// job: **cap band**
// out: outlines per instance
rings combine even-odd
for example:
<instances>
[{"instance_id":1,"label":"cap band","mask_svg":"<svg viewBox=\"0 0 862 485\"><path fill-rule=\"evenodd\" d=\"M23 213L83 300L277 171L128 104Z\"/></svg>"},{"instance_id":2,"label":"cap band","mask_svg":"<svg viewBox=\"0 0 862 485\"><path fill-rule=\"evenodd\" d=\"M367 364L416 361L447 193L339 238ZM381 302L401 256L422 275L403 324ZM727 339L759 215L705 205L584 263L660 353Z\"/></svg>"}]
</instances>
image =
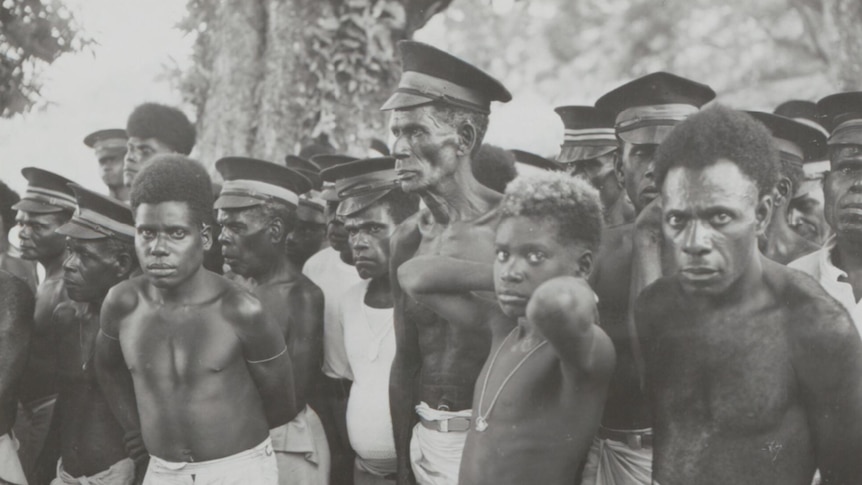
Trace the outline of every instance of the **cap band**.
<instances>
[{"instance_id":1,"label":"cap band","mask_svg":"<svg viewBox=\"0 0 862 485\"><path fill-rule=\"evenodd\" d=\"M490 114L489 102L485 97L473 90L461 86L446 80L415 71L406 71L402 75L396 92L425 97L432 101L439 101L477 111L486 114Z\"/></svg>"},{"instance_id":2,"label":"cap band","mask_svg":"<svg viewBox=\"0 0 862 485\"><path fill-rule=\"evenodd\" d=\"M122 237L134 239L135 235L135 229L131 226L112 219L98 212L88 209L79 207L72 219L72 222L79 224L87 228L103 234L107 237Z\"/></svg>"},{"instance_id":3,"label":"cap band","mask_svg":"<svg viewBox=\"0 0 862 485\"><path fill-rule=\"evenodd\" d=\"M292 191L282 187L264 182L252 180L232 180L223 182L220 196L235 195L256 198L265 201L273 198L281 200L294 206L298 206L298 195Z\"/></svg>"},{"instance_id":4,"label":"cap band","mask_svg":"<svg viewBox=\"0 0 862 485\"><path fill-rule=\"evenodd\" d=\"M815 179L822 178L824 174L830 170L831 164L829 160L825 160L821 161L811 162L803 164L803 170L805 174L806 178Z\"/></svg>"},{"instance_id":5,"label":"cap band","mask_svg":"<svg viewBox=\"0 0 862 485\"><path fill-rule=\"evenodd\" d=\"M617 142L615 131L613 128L592 128L590 129L565 129L563 138L564 144L590 145L597 146L612 145L616 146Z\"/></svg>"},{"instance_id":6,"label":"cap band","mask_svg":"<svg viewBox=\"0 0 862 485\"><path fill-rule=\"evenodd\" d=\"M637 106L622 111L616 116L615 127L617 132L621 132L630 131L644 126L667 125L673 126L698 111L697 107L687 104L665 104L661 105Z\"/></svg>"},{"instance_id":7,"label":"cap band","mask_svg":"<svg viewBox=\"0 0 862 485\"><path fill-rule=\"evenodd\" d=\"M838 125L833 131L828 141L828 145L847 144L862 144L862 119L856 118L844 122Z\"/></svg>"},{"instance_id":8,"label":"cap band","mask_svg":"<svg viewBox=\"0 0 862 485\"><path fill-rule=\"evenodd\" d=\"M95 142L93 146L94 149L107 148L127 148L127 140L120 138L107 138L105 139L101 139Z\"/></svg>"},{"instance_id":9,"label":"cap band","mask_svg":"<svg viewBox=\"0 0 862 485\"><path fill-rule=\"evenodd\" d=\"M356 176L336 180L335 185L336 192L339 200L343 200L349 197L353 197L373 192L381 191L393 188L398 186L398 178L395 170L384 170L375 172L366 173Z\"/></svg>"},{"instance_id":10,"label":"cap band","mask_svg":"<svg viewBox=\"0 0 862 485\"><path fill-rule=\"evenodd\" d=\"M30 200L74 211L78 207L75 198L71 195L62 192L40 187L31 186L28 186L22 199L26 200Z\"/></svg>"}]
</instances>

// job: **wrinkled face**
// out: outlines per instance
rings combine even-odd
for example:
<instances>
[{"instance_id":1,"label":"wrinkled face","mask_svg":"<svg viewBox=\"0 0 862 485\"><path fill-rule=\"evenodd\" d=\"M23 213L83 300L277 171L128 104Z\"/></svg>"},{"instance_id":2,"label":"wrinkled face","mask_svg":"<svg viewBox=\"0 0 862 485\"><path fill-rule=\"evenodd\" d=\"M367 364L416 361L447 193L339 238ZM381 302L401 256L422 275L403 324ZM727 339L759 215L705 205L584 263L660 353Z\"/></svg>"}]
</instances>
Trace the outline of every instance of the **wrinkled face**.
<instances>
[{"instance_id":1,"label":"wrinkled face","mask_svg":"<svg viewBox=\"0 0 862 485\"><path fill-rule=\"evenodd\" d=\"M289 259L300 266L314 254L319 251L326 235L326 225L313 222L299 220L296 224L295 228L287 235L286 242L286 253Z\"/></svg>"},{"instance_id":2,"label":"wrinkled face","mask_svg":"<svg viewBox=\"0 0 862 485\"><path fill-rule=\"evenodd\" d=\"M348 234L344 227L344 222L342 218L337 215L338 202L328 200L325 215L327 223L326 230L326 236L331 247L340 253L350 252L350 248L348 240Z\"/></svg>"},{"instance_id":3,"label":"wrinkled face","mask_svg":"<svg viewBox=\"0 0 862 485\"><path fill-rule=\"evenodd\" d=\"M579 177L590 183L594 187L599 190L602 202L605 207L609 206L619 198L621 191L615 171L614 165L615 157L615 153L611 153L589 160L583 160L566 164L566 171L575 177Z\"/></svg>"},{"instance_id":4,"label":"wrinkled face","mask_svg":"<svg viewBox=\"0 0 862 485\"><path fill-rule=\"evenodd\" d=\"M210 228L194 221L193 213L186 202L169 201L156 204L141 204L135 211L136 228L135 247L141 268L149 279L153 286L164 289L175 289L196 275L202 268L204 253L211 245Z\"/></svg>"},{"instance_id":5,"label":"wrinkled face","mask_svg":"<svg viewBox=\"0 0 862 485\"><path fill-rule=\"evenodd\" d=\"M124 167L124 154L120 153L115 153L102 156L98 159L100 177L105 185L110 188L121 187L124 185L123 169Z\"/></svg>"},{"instance_id":6,"label":"wrinkled face","mask_svg":"<svg viewBox=\"0 0 862 485\"><path fill-rule=\"evenodd\" d=\"M617 168L621 173L626 191L635 208L638 213L658 196L659 192L655 185L654 170L654 159L658 144L638 144L622 141L620 149L620 157Z\"/></svg>"},{"instance_id":7,"label":"wrinkled face","mask_svg":"<svg viewBox=\"0 0 862 485\"><path fill-rule=\"evenodd\" d=\"M150 138L144 139L136 137L129 137L127 144L127 152L125 156L123 168L123 181L126 186L130 186L136 176L146 165L148 161L154 156L158 154L167 154L175 152L170 146L155 138Z\"/></svg>"},{"instance_id":8,"label":"wrinkled face","mask_svg":"<svg viewBox=\"0 0 862 485\"><path fill-rule=\"evenodd\" d=\"M456 128L444 122L434 112L432 106L421 106L413 109L393 111L390 121L390 129L395 138L392 154L397 160L395 168L400 180L402 190L406 192L422 191L439 185L441 181L453 175L458 166L459 137Z\"/></svg>"},{"instance_id":9,"label":"wrinkled face","mask_svg":"<svg viewBox=\"0 0 862 485\"><path fill-rule=\"evenodd\" d=\"M221 229L219 240L225 264L229 265L232 271L244 277L254 277L265 271L273 262L276 250L272 240L269 221L265 216L261 207L254 207L241 209L218 209L217 221Z\"/></svg>"},{"instance_id":10,"label":"wrinkled face","mask_svg":"<svg viewBox=\"0 0 862 485\"><path fill-rule=\"evenodd\" d=\"M826 240L830 229L826 221L824 211L824 192L820 181L815 181L817 187L807 190L805 194L790 201L788 215L788 221L792 229L804 238L820 245Z\"/></svg>"},{"instance_id":11,"label":"wrinkled face","mask_svg":"<svg viewBox=\"0 0 862 485\"><path fill-rule=\"evenodd\" d=\"M497 299L504 314L511 318L525 317L526 306L537 287L549 279L561 276L587 276L590 270L591 254L589 250L574 243L563 244L559 241L557 223L552 219L544 219L538 220L522 216L504 218L498 227L495 240L496 259L494 265L494 283Z\"/></svg>"},{"instance_id":12,"label":"wrinkled face","mask_svg":"<svg viewBox=\"0 0 862 485\"><path fill-rule=\"evenodd\" d=\"M351 215L345 219L345 227L349 235L350 244L356 269L362 279L373 279L387 275L389 271L389 241L397 226L390 214L387 203L376 203L358 213Z\"/></svg>"},{"instance_id":13,"label":"wrinkled face","mask_svg":"<svg viewBox=\"0 0 862 485\"><path fill-rule=\"evenodd\" d=\"M668 172L662 190L663 231L665 240L671 244L679 279L685 292L704 295L719 295L737 282L758 256L757 239L764 232L771 213L771 199L768 195L759 199L756 184L741 172L735 163L723 159L704 168L674 167Z\"/></svg>"},{"instance_id":14,"label":"wrinkled face","mask_svg":"<svg viewBox=\"0 0 862 485\"><path fill-rule=\"evenodd\" d=\"M89 302L101 300L107 294L108 290L122 279L123 269L118 262L118 255L106 239L87 240L67 237L66 244L68 255L63 264L65 287L69 297L74 301Z\"/></svg>"},{"instance_id":15,"label":"wrinkled face","mask_svg":"<svg viewBox=\"0 0 862 485\"><path fill-rule=\"evenodd\" d=\"M19 211L16 220L20 228L19 235L21 255L22 259L44 262L61 255L65 249L65 237L55 231L68 220L67 214L62 212L46 213L38 213Z\"/></svg>"},{"instance_id":16,"label":"wrinkled face","mask_svg":"<svg viewBox=\"0 0 862 485\"><path fill-rule=\"evenodd\" d=\"M838 237L856 241L862 242L862 144L857 145L837 145L830 148L830 160L831 170L827 175L824 181L824 197L825 201L824 210L826 220Z\"/></svg>"}]
</instances>

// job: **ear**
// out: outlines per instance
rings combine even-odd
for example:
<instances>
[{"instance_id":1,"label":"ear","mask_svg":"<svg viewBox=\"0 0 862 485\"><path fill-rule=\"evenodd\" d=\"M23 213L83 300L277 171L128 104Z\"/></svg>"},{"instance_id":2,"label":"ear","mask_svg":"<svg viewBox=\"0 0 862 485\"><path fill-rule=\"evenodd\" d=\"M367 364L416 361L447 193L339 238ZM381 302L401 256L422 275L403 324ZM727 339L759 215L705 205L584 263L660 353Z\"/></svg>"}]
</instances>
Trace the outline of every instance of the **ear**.
<instances>
[{"instance_id":1,"label":"ear","mask_svg":"<svg viewBox=\"0 0 862 485\"><path fill-rule=\"evenodd\" d=\"M202 222L201 234L201 238L203 243L203 247L204 251L209 251L213 244L213 233L211 225Z\"/></svg>"},{"instance_id":2,"label":"ear","mask_svg":"<svg viewBox=\"0 0 862 485\"><path fill-rule=\"evenodd\" d=\"M756 225L756 229L757 235L764 235L771 219L774 208L773 194L767 194L760 197L760 198L755 209Z\"/></svg>"},{"instance_id":3,"label":"ear","mask_svg":"<svg viewBox=\"0 0 862 485\"><path fill-rule=\"evenodd\" d=\"M591 250L585 250L577 259L578 276L586 279L589 277L593 269L593 254Z\"/></svg>"},{"instance_id":4,"label":"ear","mask_svg":"<svg viewBox=\"0 0 862 485\"><path fill-rule=\"evenodd\" d=\"M268 233L270 238L270 242L274 244L279 244L284 241L287 232L285 224L281 217L275 217L270 220L268 228Z\"/></svg>"},{"instance_id":5,"label":"ear","mask_svg":"<svg viewBox=\"0 0 862 485\"><path fill-rule=\"evenodd\" d=\"M614 152L614 170L616 177L617 182L620 187L624 187L624 176L625 176L621 153L622 147L621 147Z\"/></svg>"},{"instance_id":6,"label":"ear","mask_svg":"<svg viewBox=\"0 0 862 485\"><path fill-rule=\"evenodd\" d=\"M478 133L475 126L469 121L464 121L459 127L457 131L459 142L459 147L458 152L462 155L468 155L472 153L474 148L478 141L477 137Z\"/></svg>"},{"instance_id":7,"label":"ear","mask_svg":"<svg viewBox=\"0 0 862 485\"><path fill-rule=\"evenodd\" d=\"M791 188L792 190L792 182L786 177L781 177L777 184L775 185L774 189L773 204L775 208L783 205L792 198Z\"/></svg>"}]
</instances>

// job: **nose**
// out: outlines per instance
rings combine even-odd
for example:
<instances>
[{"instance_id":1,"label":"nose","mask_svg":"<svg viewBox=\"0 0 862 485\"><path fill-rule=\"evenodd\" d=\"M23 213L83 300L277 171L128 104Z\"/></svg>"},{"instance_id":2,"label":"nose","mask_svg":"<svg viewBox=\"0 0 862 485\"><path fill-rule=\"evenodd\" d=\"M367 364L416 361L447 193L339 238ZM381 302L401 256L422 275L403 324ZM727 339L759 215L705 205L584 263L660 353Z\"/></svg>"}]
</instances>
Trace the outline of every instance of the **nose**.
<instances>
[{"instance_id":1,"label":"nose","mask_svg":"<svg viewBox=\"0 0 862 485\"><path fill-rule=\"evenodd\" d=\"M349 240L351 247L354 251L358 251L363 250L368 248L368 242L366 236L360 232L349 236Z\"/></svg>"},{"instance_id":2,"label":"nose","mask_svg":"<svg viewBox=\"0 0 862 485\"><path fill-rule=\"evenodd\" d=\"M862 193L862 176L857 175L853 178L853 182L849 190L854 193Z\"/></svg>"},{"instance_id":3,"label":"nose","mask_svg":"<svg viewBox=\"0 0 862 485\"><path fill-rule=\"evenodd\" d=\"M77 264L77 257L74 253L70 253L68 257L64 260L63 265L63 271L70 273L75 273Z\"/></svg>"},{"instance_id":4,"label":"nose","mask_svg":"<svg viewBox=\"0 0 862 485\"><path fill-rule=\"evenodd\" d=\"M219 243L223 246L230 244L230 239L228 233L230 232L225 228L223 226L219 232L217 239Z\"/></svg>"},{"instance_id":5,"label":"nose","mask_svg":"<svg viewBox=\"0 0 862 485\"><path fill-rule=\"evenodd\" d=\"M19 231L19 239L24 240L29 240L31 235L31 229L28 225L19 223L20 230Z\"/></svg>"},{"instance_id":6,"label":"nose","mask_svg":"<svg viewBox=\"0 0 862 485\"><path fill-rule=\"evenodd\" d=\"M392 152L391 156L396 158L396 169L398 168L397 165L399 161L409 157L410 153L409 143L404 138L399 136L396 139L392 147Z\"/></svg>"},{"instance_id":7,"label":"nose","mask_svg":"<svg viewBox=\"0 0 862 485\"><path fill-rule=\"evenodd\" d=\"M150 253L155 256L165 256L169 254L167 248L167 244L166 239L163 235L158 235L153 242Z\"/></svg>"},{"instance_id":8,"label":"nose","mask_svg":"<svg viewBox=\"0 0 862 485\"><path fill-rule=\"evenodd\" d=\"M523 269L515 257L508 262L504 264L500 276L502 280L507 283L521 283L524 279L524 274Z\"/></svg>"},{"instance_id":9,"label":"nose","mask_svg":"<svg viewBox=\"0 0 862 485\"><path fill-rule=\"evenodd\" d=\"M644 174L644 177L649 179L654 181L655 163L654 158L648 162L646 170Z\"/></svg>"},{"instance_id":10,"label":"nose","mask_svg":"<svg viewBox=\"0 0 862 485\"><path fill-rule=\"evenodd\" d=\"M682 250L687 254L693 256L703 256L707 254L711 251L711 245L707 229L698 221L692 221L686 228L683 235L684 239Z\"/></svg>"}]
</instances>

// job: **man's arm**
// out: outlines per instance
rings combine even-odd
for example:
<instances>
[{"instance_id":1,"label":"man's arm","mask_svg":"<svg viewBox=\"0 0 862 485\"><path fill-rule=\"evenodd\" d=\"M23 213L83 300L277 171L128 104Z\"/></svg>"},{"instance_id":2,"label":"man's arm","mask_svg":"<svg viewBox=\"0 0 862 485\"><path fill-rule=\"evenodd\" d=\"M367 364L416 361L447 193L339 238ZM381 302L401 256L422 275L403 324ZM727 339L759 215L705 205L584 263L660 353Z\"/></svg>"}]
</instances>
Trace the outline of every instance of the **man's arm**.
<instances>
[{"instance_id":1,"label":"man's arm","mask_svg":"<svg viewBox=\"0 0 862 485\"><path fill-rule=\"evenodd\" d=\"M542 283L534 292L527 305L526 317L529 322L535 325L552 346L565 366L574 371L576 376L587 376L593 383L605 383L609 380L615 365L615 354L613 345L608 336L596 325L598 316L595 294L584 279L572 277L557 277Z\"/></svg>"},{"instance_id":2,"label":"man's arm","mask_svg":"<svg viewBox=\"0 0 862 485\"><path fill-rule=\"evenodd\" d=\"M290 309L291 317L290 337L287 347L293 369L295 396L297 407L303 406L310 397L312 382L321 375L323 348L323 328L324 298L321 290L315 285L309 281L307 286L301 286L293 290L299 294L290 300L295 305Z\"/></svg>"},{"instance_id":3,"label":"man's arm","mask_svg":"<svg viewBox=\"0 0 862 485\"><path fill-rule=\"evenodd\" d=\"M15 390L19 379L24 370L28 356L35 306L34 296L24 281L6 272L0 271L0 435L8 433L14 422L17 405L17 397Z\"/></svg>"}]
</instances>

